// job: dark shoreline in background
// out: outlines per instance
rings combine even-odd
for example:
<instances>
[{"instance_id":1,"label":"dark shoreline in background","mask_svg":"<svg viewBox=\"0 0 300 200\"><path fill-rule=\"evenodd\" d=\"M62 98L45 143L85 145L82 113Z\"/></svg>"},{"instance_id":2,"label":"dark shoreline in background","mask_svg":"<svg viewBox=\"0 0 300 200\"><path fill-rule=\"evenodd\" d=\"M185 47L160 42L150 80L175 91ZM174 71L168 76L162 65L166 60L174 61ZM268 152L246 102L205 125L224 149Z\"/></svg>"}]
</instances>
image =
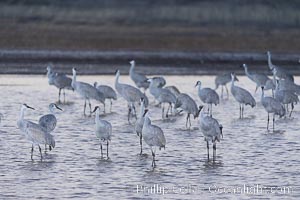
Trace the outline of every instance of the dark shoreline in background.
<instances>
[{"instance_id":1,"label":"dark shoreline in background","mask_svg":"<svg viewBox=\"0 0 300 200\"><path fill-rule=\"evenodd\" d=\"M267 63L267 57L265 53L217 52L213 53L191 52L171 52L161 51L157 52L151 51L71 51L37 50L0 50L0 74L45 74L47 64L52 63L55 69L60 72L70 74L72 67L77 67L81 74L90 75L97 74L114 74L116 69L120 69L122 74L128 74L129 68L129 60L136 59L137 70L146 74L185 75L211 75L234 71L239 74L243 73L243 69L239 66L243 63L248 64L251 71L253 70L270 74ZM299 54L273 54L272 59L274 64L284 67L292 73L296 75L300 75Z\"/></svg>"}]
</instances>

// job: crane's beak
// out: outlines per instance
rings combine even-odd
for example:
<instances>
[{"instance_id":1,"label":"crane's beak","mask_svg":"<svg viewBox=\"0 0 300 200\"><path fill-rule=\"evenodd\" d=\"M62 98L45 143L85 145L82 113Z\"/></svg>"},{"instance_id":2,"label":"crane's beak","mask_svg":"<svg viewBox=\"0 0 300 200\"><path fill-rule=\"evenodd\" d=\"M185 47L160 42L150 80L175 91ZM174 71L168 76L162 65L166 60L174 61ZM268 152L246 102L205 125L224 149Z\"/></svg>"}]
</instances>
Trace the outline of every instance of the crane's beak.
<instances>
[{"instance_id":1,"label":"crane's beak","mask_svg":"<svg viewBox=\"0 0 300 200\"><path fill-rule=\"evenodd\" d=\"M25 106L30 109L35 110L34 108L27 105Z\"/></svg>"},{"instance_id":2,"label":"crane's beak","mask_svg":"<svg viewBox=\"0 0 300 200\"><path fill-rule=\"evenodd\" d=\"M62 109L55 104L55 107L59 110L64 111Z\"/></svg>"},{"instance_id":3,"label":"crane's beak","mask_svg":"<svg viewBox=\"0 0 300 200\"><path fill-rule=\"evenodd\" d=\"M93 113L97 112L96 111L99 107L97 105L92 112Z\"/></svg>"}]
</instances>

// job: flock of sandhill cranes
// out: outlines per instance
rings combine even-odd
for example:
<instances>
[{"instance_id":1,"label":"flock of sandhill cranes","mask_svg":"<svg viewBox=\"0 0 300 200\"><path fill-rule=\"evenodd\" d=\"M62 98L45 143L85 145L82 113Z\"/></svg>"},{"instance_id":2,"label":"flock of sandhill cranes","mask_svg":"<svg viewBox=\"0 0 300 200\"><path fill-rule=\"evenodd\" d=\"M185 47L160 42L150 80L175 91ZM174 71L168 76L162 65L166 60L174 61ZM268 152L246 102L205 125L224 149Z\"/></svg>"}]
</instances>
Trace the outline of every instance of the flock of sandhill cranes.
<instances>
[{"instance_id":1,"label":"flock of sandhill cranes","mask_svg":"<svg viewBox=\"0 0 300 200\"><path fill-rule=\"evenodd\" d=\"M155 153L156 147L160 148L165 148L166 140L162 129L158 126L152 124L147 107L149 107L149 101L145 92L148 88L162 110L162 119L167 118L171 115L176 115L182 112L187 112L185 128L190 129L191 125L191 114L195 118L199 117L199 125L207 143L207 155L209 160L209 143L212 142L213 146L213 161L216 157L216 144L223 136L222 130L223 126L213 117L212 106L220 103L219 95L215 92L220 85L222 88L221 98L223 98L223 90L224 86L229 97L227 84L231 82L231 92L234 98L239 104L240 114L240 118L244 118L244 109L245 105L256 106L256 102L250 92L243 88L236 86L234 82L239 80L234 73L227 73L216 77L215 81L216 89L204 88L199 80L194 87L198 87L198 95L202 102L207 105L208 112L205 111L204 106L198 106L192 97L187 94L181 92L174 86L164 87L167 81L162 77L158 77L148 78L144 75L140 74L135 71L135 61L130 61L131 66L129 72L130 77L137 87L128 84L120 83L120 71L117 70L115 76L115 89L120 96L127 101L128 109L128 123L130 124L134 116L134 129L139 137L141 150L139 151L142 155L143 148L142 144L144 139L146 144L150 146L153 158L151 166L155 166ZM272 64L271 59L271 53L268 51L268 65L273 74L272 80L264 74L249 72L247 65L243 64L246 76L256 84L255 92L260 88L262 89L261 102L263 106L268 114L267 129L269 129L269 114L273 114L273 131L274 129L275 114L281 117L287 115L289 103L292 107L289 116L291 116L294 106L299 100L297 95L300 95L300 86L294 83L293 76L282 68ZM110 111L112 106L112 100L117 100L117 95L114 89L106 85L99 85L95 82L94 86L84 82L79 82L76 77L77 73L76 67L72 69L73 77L70 78L63 74L56 73L50 66L47 69L47 76L50 85L56 86L59 90L59 95L58 100L60 104L61 89L64 91L64 103L65 101L65 89L74 90L85 100L83 114L86 115L86 104L89 103L90 114L96 111L95 122L95 133L100 142L101 156L103 156L102 147L102 142L106 143L107 157L109 159L108 152L109 143L112 133L112 125L107 121L100 118L100 107L98 106L92 111L90 100L95 100L103 104L103 112L105 112L105 102L107 98L110 102ZM51 133L56 126L55 109L62 110L55 104L49 104L50 114L41 117L38 124L24 119L24 113L27 108L34 109L26 104L22 104L20 115L18 122L18 126L28 141L32 142L32 153L35 144L38 146L42 159L42 154L40 145L45 144L50 150L55 147L55 140ZM264 97L264 90L272 90L272 97ZM137 115L136 106L140 106L138 114ZM143 87L144 93L139 89ZM164 107L167 103L167 109Z\"/></svg>"}]
</instances>

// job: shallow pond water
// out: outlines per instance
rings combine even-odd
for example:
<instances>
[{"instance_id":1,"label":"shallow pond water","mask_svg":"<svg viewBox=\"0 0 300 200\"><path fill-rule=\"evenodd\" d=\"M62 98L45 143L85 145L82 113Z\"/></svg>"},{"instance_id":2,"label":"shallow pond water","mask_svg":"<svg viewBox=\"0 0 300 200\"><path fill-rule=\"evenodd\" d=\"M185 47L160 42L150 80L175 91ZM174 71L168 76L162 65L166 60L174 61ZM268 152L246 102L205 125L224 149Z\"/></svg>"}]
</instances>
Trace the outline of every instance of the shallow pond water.
<instances>
[{"instance_id":1,"label":"shallow pond water","mask_svg":"<svg viewBox=\"0 0 300 200\"><path fill-rule=\"evenodd\" d=\"M31 76L1 75L0 80L0 111L3 115L0 127L0 153L1 157L0 166L0 199L31 199L35 198L55 199L78 198L99 199L136 199L145 198L192 199L273 198L299 198L300 181L299 177L300 161L299 157L300 147L299 130L300 108L297 104L292 118L276 119L276 132L266 130L267 114L260 103L260 90L254 95L258 103L255 108L245 107L245 119L239 119L239 106L230 94L229 100L222 100L219 106L213 107L213 116L222 123L224 138L217 145L217 157L215 162L207 160L206 143L199 129L197 120L192 119L192 130L185 130L185 115L173 116L167 120L161 120L160 108L153 106L153 99L150 95L150 113L153 123L161 127L164 131L167 142L166 149L157 152L157 168L151 168L151 150L144 144L144 155L139 157L139 138L133 131L133 127L127 123L127 103L120 97L113 104L112 113L108 112L100 117L111 122L113 129L113 134L110 146L110 160L101 159L98 141L94 133L94 117L83 116L83 107L84 101L75 92L67 91L67 104L60 106L64 111L57 114L58 123L54 133L56 141L56 146L53 151L45 153L43 161L40 160L38 148L35 148L33 162L30 158L31 145L22 135L16 124L19 114L21 104L26 103L36 109L26 111L25 118L36 122L40 116L48 112L48 104L57 101L58 91L54 86L49 86L45 76ZM214 87L214 76L166 76L168 85L176 85L181 91L189 94L200 104L195 86L196 80L201 80L204 87ZM114 82L114 76L78 76L78 80L91 83L96 82L113 86ZM236 84L245 87L253 93L256 86L245 77L239 77L241 81ZM120 81L132 84L128 76L121 76ZM296 82L300 83L300 78L296 77ZM92 101L93 106L99 103Z\"/></svg>"}]
</instances>

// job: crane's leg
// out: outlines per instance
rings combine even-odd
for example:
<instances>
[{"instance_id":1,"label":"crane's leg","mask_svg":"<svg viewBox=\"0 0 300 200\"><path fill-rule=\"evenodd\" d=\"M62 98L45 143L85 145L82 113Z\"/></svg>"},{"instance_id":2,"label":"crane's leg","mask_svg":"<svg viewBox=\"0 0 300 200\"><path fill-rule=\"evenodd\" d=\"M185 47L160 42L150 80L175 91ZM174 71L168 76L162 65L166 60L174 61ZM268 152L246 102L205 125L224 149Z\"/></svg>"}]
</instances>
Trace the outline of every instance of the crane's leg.
<instances>
[{"instance_id":1,"label":"crane's leg","mask_svg":"<svg viewBox=\"0 0 300 200\"><path fill-rule=\"evenodd\" d=\"M162 119L164 119L164 104L162 102Z\"/></svg>"},{"instance_id":2,"label":"crane's leg","mask_svg":"<svg viewBox=\"0 0 300 200\"><path fill-rule=\"evenodd\" d=\"M105 103L105 101L103 104L104 108L103 112L106 113L105 110L106 110L105 107L106 109Z\"/></svg>"},{"instance_id":3,"label":"crane's leg","mask_svg":"<svg viewBox=\"0 0 300 200\"><path fill-rule=\"evenodd\" d=\"M41 158L42 161L42 154L41 147L38 145Z\"/></svg>"},{"instance_id":4,"label":"crane's leg","mask_svg":"<svg viewBox=\"0 0 300 200\"><path fill-rule=\"evenodd\" d=\"M49 150L51 151L52 150L52 146L50 144L49 146Z\"/></svg>"},{"instance_id":5,"label":"crane's leg","mask_svg":"<svg viewBox=\"0 0 300 200\"><path fill-rule=\"evenodd\" d=\"M224 86L222 84L221 89L221 97L223 100L223 88Z\"/></svg>"},{"instance_id":6,"label":"crane's leg","mask_svg":"<svg viewBox=\"0 0 300 200\"><path fill-rule=\"evenodd\" d=\"M31 160L33 160L33 155L34 147L32 143L31 154Z\"/></svg>"},{"instance_id":7,"label":"crane's leg","mask_svg":"<svg viewBox=\"0 0 300 200\"><path fill-rule=\"evenodd\" d=\"M132 111L131 107L130 103L129 105L128 103L128 123L131 124L130 121L131 109Z\"/></svg>"},{"instance_id":8,"label":"crane's leg","mask_svg":"<svg viewBox=\"0 0 300 200\"><path fill-rule=\"evenodd\" d=\"M112 112L112 103L113 105L111 98L110 100L110 112Z\"/></svg>"},{"instance_id":9,"label":"crane's leg","mask_svg":"<svg viewBox=\"0 0 300 200\"><path fill-rule=\"evenodd\" d=\"M169 110L170 110L170 114L172 114L172 104L170 102L167 110L167 109L166 116L168 118L169 115L168 114L169 113ZM171 109L170 109L171 108Z\"/></svg>"},{"instance_id":10,"label":"crane's leg","mask_svg":"<svg viewBox=\"0 0 300 200\"><path fill-rule=\"evenodd\" d=\"M256 85L256 88L254 94L256 93L258 89L258 85Z\"/></svg>"},{"instance_id":11,"label":"crane's leg","mask_svg":"<svg viewBox=\"0 0 300 200\"><path fill-rule=\"evenodd\" d=\"M270 119L269 114L268 112L268 117L267 130L270 130L268 129L269 127L269 123Z\"/></svg>"},{"instance_id":12,"label":"crane's leg","mask_svg":"<svg viewBox=\"0 0 300 200\"><path fill-rule=\"evenodd\" d=\"M90 99L88 99L90 111L90 115L91 115L92 111Z\"/></svg>"},{"instance_id":13,"label":"crane's leg","mask_svg":"<svg viewBox=\"0 0 300 200\"><path fill-rule=\"evenodd\" d=\"M136 109L134 103L132 105L134 113L134 116L137 121L137 116Z\"/></svg>"},{"instance_id":14,"label":"crane's leg","mask_svg":"<svg viewBox=\"0 0 300 200\"><path fill-rule=\"evenodd\" d=\"M188 118L189 122L189 130L191 128L191 124L190 113Z\"/></svg>"},{"instance_id":15,"label":"crane's leg","mask_svg":"<svg viewBox=\"0 0 300 200\"><path fill-rule=\"evenodd\" d=\"M64 99L64 105L65 103L65 89L63 89Z\"/></svg>"},{"instance_id":16,"label":"crane's leg","mask_svg":"<svg viewBox=\"0 0 300 200\"><path fill-rule=\"evenodd\" d=\"M228 89L226 84L225 86L227 95L227 99L229 99L229 94Z\"/></svg>"},{"instance_id":17,"label":"crane's leg","mask_svg":"<svg viewBox=\"0 0 300 200\"><path fill-rule=\"evenodd\" d=\"M153 157L152 163L152 167L155 167L156 166L155 159L155 153L152 148L151 146L152 157Z\"/></svg>"},{"instance_id":18,"label":"crane's leg","mask_svg":"<svg viewBox=\"0 0 300 200\"><path fill-rule=\"evenodd\" d=\"M211 109L210 110L210 117L212 117L212 104L210 104Z\"/></svg>"},{"instance_id":19,"label":"crane's leg","mask_svg":"<svg viewBox=\"0 0 300 200\"><path fill-rule=\"evenodd\" d=\"M45 143L45 154L47 151L47 145Z\"/></svg>"},{"instance_id":20,"label":"crane's leg","mask_svg":"<svg viewBox=\"0 0 300 200\"><path fill-rule=\"evenodd\" d=\"M240 120L242 117L241 113L242 111L241 104L239 104L240 108L240 118L239 116Z\"/></svg>"},{"instance_id":21,"label":"crane's leg","mask_svg":"<svg viewBox=\"0 0 300 200\"><path fill-rule=\"evenodd\" d=\"M109 146L109 141L107 139L107 159L109 159L109 148L108 150Z\"/></svg>"},{"instance_id":22,"label":"crane's leg","mask_svg":"<svg viewBox=\"0 0 300 200\"><path fill-rule=\"evenodd\" d=\"M217 159L216 158L216 142L214 142L213 145L213 160Z\"/></svg>"},{"instance_id":23,"label":"crane's leg","mask_svg":"<svg viewBox=\"0 0 300 200\"><path fill-rule=\"evenodd\" d=\"M291 111L289 115L290 118L291 116L294 108L294 104L292 103L291 103Z\"/></svg>"},{"instance_id":24,"label":"crane's leg","mask_svg":"<svg viewBox=\"0 0 300 200\"><path fill-rule=\"evenodd\" d=\"M207 157L209 161L209 141L207 139Z\"/></svg>"},{"instance_id":25,"label":"crane's leg","mask_svg":"<svg viewBox=\"0 0 300 200\"><path fill-rule=\"evenodd\" d=\"M188 128L188 122L189 116L190 114L188 112L186 119L186 128Z\"/></svg>"},{"instance_id":26,"label":"crane's leg","mask_svg":"<svg viewBox=\"0 0 300 200\"><path fill-rule=\"evenodd\" d=\"M139 133L140 140L140 144L141 150L140 151L140 155L142 155L142 133Z\"/></svg>"},{"instance_id":27,"label":"crane's leg","mask_svg":"<svg viewBox=\"0 0 300 200\"><path fill-rule=\"evenodd\" d=\"M273 114L273 132L275 128L275 114Z\"/></svg>"},{"instance_id":28,"label":"crane's leg","mask_svg":"<svg viewBox=\"0 0 300 200\"><path fill-rule=\"evenodd\" d=\"M244 104L242 104L242 118L244 118Z\"/></svg>"},{"instance_id":29,"label":"crane's leg","mask_svg":"<svg viewBox=\"0 0 300 200\"><path fill-rule=\"evenodd\" d=\"M86 100L85 98L84 109L84 115L85 117L86 104Z\"/></svg>"},{"instance_id":30,"label":"crane's leg","mask_svg":"<svg viewBox=\"0 0 300 200\"><path fill-rule=\"evenodd\" d=\"M102 142L100 140L100 148L101 154L101 158L103 158L103 153Z\"/></svg>"},{"instance_id":31,"label":"crane's leg","mask_svg":"<svg viewBox=\"0 0 300 200\"><path fill-rule=\"evenodd\" d=\"M61 91L61 87L59 90L59 99L58 101L60 104L61 100L60 102Z\"/></svg>"}]
</instances>

